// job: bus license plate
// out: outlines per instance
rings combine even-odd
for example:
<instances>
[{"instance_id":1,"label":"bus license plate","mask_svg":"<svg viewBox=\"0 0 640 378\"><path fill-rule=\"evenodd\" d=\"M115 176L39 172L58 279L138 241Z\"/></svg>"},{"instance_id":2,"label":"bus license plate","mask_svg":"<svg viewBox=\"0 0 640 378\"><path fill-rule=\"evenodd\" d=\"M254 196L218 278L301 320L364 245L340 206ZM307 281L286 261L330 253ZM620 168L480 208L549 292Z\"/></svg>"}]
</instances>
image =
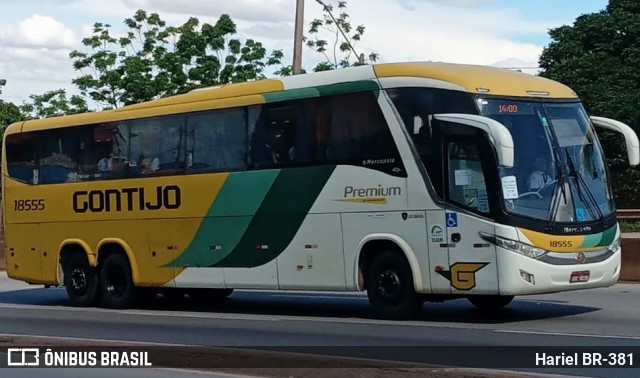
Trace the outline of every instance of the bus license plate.
<instances>
[{"instance_id":1,"label":"bus license plate","mask_svg":"<svg viewBox=\"0 0 640 378\"><path fill-rule=\"evenodd\" d=\"M571 283L588 282L590 275L590 271L580 271L578 272L572 272L570 280L570 284Z\"/></svg>"}]
</instances>

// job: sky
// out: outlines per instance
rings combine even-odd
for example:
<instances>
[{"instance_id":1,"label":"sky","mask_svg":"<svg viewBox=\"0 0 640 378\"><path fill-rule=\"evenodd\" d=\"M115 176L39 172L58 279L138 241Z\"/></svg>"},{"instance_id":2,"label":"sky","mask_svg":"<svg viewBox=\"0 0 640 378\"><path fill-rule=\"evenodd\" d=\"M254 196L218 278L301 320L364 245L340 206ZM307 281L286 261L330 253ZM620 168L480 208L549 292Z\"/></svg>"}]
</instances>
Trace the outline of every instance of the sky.
<instances>
[{"instance_id":1,"label":"sky","mask_svg":"<svg viewBox=\"0 0 640 378\"><path fill-rule=\"evenodd\" d=\"M0 0L0 79L8 80L0 99L20 104L32 94L63 88L70 94L79 93L70 81L81 74L74 70L68 54L75 49L83 50L82 39L90 35L94 22L111 23L115 32L124 32L123 20L131 16L139 9L157 13L170 24L178 25L195 16L203 22L214 23L221 14L229 14L238 26L238 36L242 39L252 38L263 43L268 50L283 49L287 65L292 62L295 12L295 0ZM488 65L521 69L534 74L540 53L549 42L548 29L571 24L581 14L596 12L606 8L607 0L348 0L347 4L352 23L367 27L363 39L355 47L358 53L378 52L380 62L431 61ZM305 25L322 15L322 7L314 0L305 0ZM305 46L302 65L309 70L324 57ZM326 4L336 4L338 0L324 0ZM266 72L271 77L273 69Z\"/></svg>"}]
</instances>

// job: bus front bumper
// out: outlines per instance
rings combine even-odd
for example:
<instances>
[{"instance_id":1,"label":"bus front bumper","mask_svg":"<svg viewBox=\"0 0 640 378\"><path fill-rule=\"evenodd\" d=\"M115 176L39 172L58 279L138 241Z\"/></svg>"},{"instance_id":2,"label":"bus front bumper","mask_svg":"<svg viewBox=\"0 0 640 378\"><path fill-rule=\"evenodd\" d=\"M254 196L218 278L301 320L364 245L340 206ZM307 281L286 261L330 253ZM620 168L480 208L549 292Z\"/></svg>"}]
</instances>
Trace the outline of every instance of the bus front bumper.
<instances>
[{"instance_id":1,"label":"bus front bumper","mask_svg":"<svg viewBox=\"0 0 640 378\"><path fill-rule=\"evenodd\" d=\"M604 287L608 287L617 283L620 274L621 252L617 251L607 259L599 262L586 264L556 265L537 260L497 246L497 253L499 284L500 295L516 295L539 294Z\"/></svg>"}]
</instances>

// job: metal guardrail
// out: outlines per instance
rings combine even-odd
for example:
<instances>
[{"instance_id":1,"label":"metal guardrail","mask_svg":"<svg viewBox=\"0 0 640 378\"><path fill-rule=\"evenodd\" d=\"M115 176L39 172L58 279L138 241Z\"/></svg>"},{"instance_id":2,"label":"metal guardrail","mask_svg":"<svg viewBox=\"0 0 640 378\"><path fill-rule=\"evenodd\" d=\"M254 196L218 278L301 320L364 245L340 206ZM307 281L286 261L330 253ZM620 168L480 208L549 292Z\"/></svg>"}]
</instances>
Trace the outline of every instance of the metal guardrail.
<instances>
[{"instance_id":1,"label":"metal guardrail","mask_svg":"<svg viewBox=\"0 0 640 378\"><path fill-rule=\"evenodd\" d=\"M617 218L620 220L640 220L640 209L618 209L617 212Z\"/></svg>"}]
</instances>

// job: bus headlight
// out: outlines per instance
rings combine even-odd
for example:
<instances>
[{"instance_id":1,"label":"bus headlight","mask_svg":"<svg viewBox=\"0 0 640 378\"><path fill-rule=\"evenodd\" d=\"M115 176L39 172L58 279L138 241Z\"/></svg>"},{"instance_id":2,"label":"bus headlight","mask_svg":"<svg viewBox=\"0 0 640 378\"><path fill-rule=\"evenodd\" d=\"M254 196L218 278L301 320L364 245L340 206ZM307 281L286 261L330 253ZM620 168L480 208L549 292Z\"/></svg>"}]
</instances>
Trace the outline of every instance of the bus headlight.
<instances>
[{"instance_id":1,"label":"bus headlight","mask_svg":"<svg viewBox=\"0 0 640 378\"><path fill-rule=\"evenodd\" d=\"M613 243L608 246L608 249L614 253L614 254L620 252L621 248L621 238L618 238L612 242Z\"/></svg>"},{"instance_id":2,"label":"bus headlight","mask_svg":"<svg viewBox=\"0 0 640 378\"><path fill-rule=\"evenodd\" d=\"M498 237L498 236L481 233L482 238L496 245L531 258L537 259L543 256L548 253L548 251L534 246L516 241L509 239Z\"/></svg>"}]
</instances>

